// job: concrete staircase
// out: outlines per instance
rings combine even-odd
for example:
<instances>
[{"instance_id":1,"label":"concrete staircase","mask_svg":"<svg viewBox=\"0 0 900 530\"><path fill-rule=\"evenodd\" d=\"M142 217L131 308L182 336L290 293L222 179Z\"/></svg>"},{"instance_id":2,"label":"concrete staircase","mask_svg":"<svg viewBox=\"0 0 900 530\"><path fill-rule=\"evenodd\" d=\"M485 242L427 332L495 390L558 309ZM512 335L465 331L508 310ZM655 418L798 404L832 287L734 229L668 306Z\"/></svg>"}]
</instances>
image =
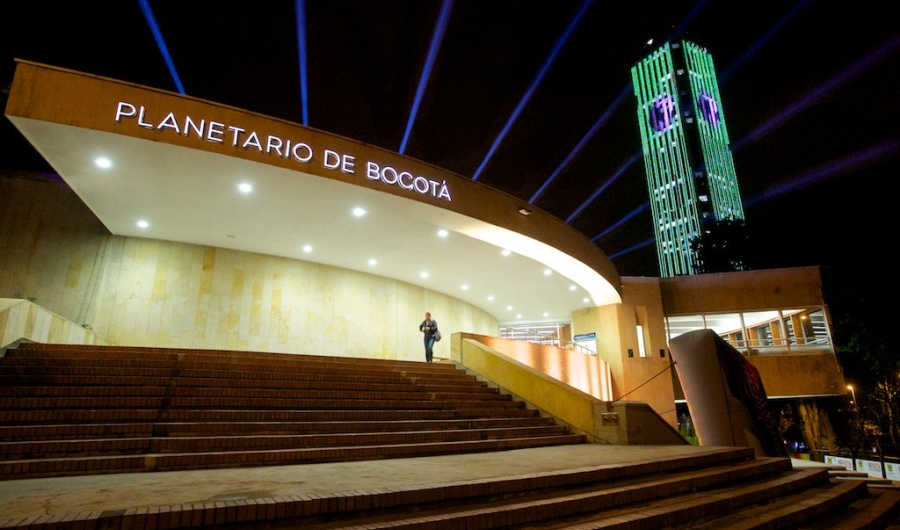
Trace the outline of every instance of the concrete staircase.
<instances>
[{"instance_id":1,"label":"concrete staircase","mask_svg":"<svg viewBox=\"0 0 900 530\"><path fill-rule=\"evenodd\" d=\"M514 529L518 530L653 529L889 529L900 512L900 491L875 487L825 467L793 467L790 458L756 458L751 448L684 448L656 458L632 458L609 464L528 473L512 468L501 476L413 485L394 483L380 487L315 494L303 493L267 498L170 504L165 506L99 509L77 513L3 518L2 485L46 477L247 467L400 458L422 464L420 457L505 451L514 453L584 446L585 439L447 363L424 363L251 353L27 344L0 360L0 529L32 530L205 528L258 529Z\"/></svg>"}]
</instances>

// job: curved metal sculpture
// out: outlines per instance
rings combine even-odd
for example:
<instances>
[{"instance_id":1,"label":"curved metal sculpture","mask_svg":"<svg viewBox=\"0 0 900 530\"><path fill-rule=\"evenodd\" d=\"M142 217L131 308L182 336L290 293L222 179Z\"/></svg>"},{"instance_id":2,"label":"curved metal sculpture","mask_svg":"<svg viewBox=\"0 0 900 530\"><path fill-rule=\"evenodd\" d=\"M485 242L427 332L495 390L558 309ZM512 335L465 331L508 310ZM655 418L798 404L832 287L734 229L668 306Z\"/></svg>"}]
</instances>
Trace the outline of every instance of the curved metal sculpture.
<instances>
[{"instance_id":1,"label":"curved metal sculpture","mask_svg":"<svg viewBox=\"0 0 900 530\"><path fill-rule=\"evenodd\" d=\"M681 335L670 341L670 349L700 443L704 446L729 446L752 447L758 456L788 457L774 414L768 406L767 396L757 369L739 352L711 330L698 330Z\"/></svg>"}]
</instances>

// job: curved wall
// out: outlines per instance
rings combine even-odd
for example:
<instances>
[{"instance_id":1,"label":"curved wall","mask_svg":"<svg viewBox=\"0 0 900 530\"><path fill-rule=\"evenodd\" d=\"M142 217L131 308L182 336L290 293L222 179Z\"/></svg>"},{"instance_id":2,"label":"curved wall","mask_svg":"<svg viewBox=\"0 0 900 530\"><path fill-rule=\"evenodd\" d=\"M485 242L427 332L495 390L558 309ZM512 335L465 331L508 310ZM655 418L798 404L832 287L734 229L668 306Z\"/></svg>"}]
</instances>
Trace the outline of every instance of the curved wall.
<instances>
[{"instance_id":1,"label":"curved wall","mask_svg":"<svg viewBox=\"0 0 900 530\"><path fill-rule=\"evenodd\" d=\"M111 235L64 182L0 176L0 275L0 298L25 297L61 316L86 325L111 344L208 349L250 350L306 354L425 360L419 325L426 310L431 312L446 336L460 330L496 336L498 323L486 313L457 299L409 284L369 274L290 259L196 245ZM437 343L435 356L449 357L449 344Z\"/></svg>"},{"instance_id":2,"label":"curved wall","mask_svg":"<svg viewBox=\"0 0 900 530\"><path fill-rule=\"evenodd\" d=\"M135 227L137 212L152 219L153 238L293 257L293 253L259 234L276 234L290 241L300 226L313 231L326 215L316 208L337 196L366 192L366 197L401 199L388 204L404 214L391 221L401 227L414 225L421 219L439 219L473 242L512 251L548 267L584 288L596 304L621 303L619 275L612 263L590 239L561 220L510 195L418 160L344 137L229 106L135 84L19 60L4 114L116 236L144 237L149 233ZM264 169L269 186L260 186L259 198L268 189L266 212L279 215L258 215L227 216L246 204L233 202L233 193L220 194L226 176ZM355 248L379 239L379 249L405 248L411 237L396 238L392 248L385 239L388 235L411 236L390 223L373 233L335 222L347 237L357 236ZM114 169L107 173L87 160L102 151L113 151ZM331 260L317 257L317 261L356 269L357 260L340 260L334 252ZM531 281L530 275L511 281L489 280L507 287ZM505 289L523 305L522 289ZM581 306L581 301L571 301L559 313ZM284 168L290 172L289 185L279 179ZM399 273L393 277L428 287ZM458 263L442 263L444 270L454 271ZM232 241L219 240L226 226ZM316 213L307 218L297 214L308 210ZM500 268L492 264L480 267L482 271ZM122 178L109 178L116 172L128 173ZM205 207L208 217L193 215ZM395 174L399 170L408 177L402 181ZM377 168L391 169L380 177ZM548 300L554 291L540 293ZM519 213L527 205L528 215ZM279 196L270 190L284 190Z\"/></svg>"}]
</instances>

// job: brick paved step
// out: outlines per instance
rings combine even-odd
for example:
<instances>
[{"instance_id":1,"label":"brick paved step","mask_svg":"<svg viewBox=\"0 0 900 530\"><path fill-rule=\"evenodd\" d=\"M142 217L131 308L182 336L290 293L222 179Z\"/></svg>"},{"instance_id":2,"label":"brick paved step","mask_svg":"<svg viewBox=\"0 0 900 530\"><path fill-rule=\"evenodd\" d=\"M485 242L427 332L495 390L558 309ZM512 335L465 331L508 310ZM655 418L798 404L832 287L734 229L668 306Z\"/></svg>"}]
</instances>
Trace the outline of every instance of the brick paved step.
<instances>
[{"instance_id":1,"label":"brick paved step","mask_svg":"<svg viewBox=\"0 0 900 530\"><path fill-rule=\"evenodd\" d=\"M137 377L176 378L202 385L207 379L229 378L239 380L249 379L263 381L332 381L407 384L412 380L424 384L485 386L473 377L460 372L456 374L437 372L431 376L417 372L407 371L375 370L365 367L328 367L326 363L286 365L265 370L258 370L242 365L229 369L229 365L221 364L205 368L177 367L169 363L146 363L138 366L134 360L127 365L117 366L113 360L103 360L104 365L93 364L93 359L83 358L60 364L27 363L7 361L4 382L15 383L18 378L29 377L38 384L43 384L41 377L51 378L55 376L96 377L98 382L88 380L88 384L109 384L118 378Z\"/></svg>"},{"instance_id":2,"label":"brick paved step","mask_svg":"<svg viewBox=\"0 0 900 530\"><path fill-rule=\"evenodd\" d=\"M455 528L497 528L523 530L549 530L628 529L655 530L683 528L797 528L799 524L813 522L831 514L838 514L864 499L868 494L863 486L830 482L826 471L816 469L789 470L783 464L763 460L699 470L687 470L666 476L624 478L607 483L570 485L562 491L549 487L527 491L509 492L476 501L457 499L452 503L436 500L431 506L420 503L416 509L392 509L356 517L344 513L339 520L302 525L307 530ZM299 521L289 519L266 526L270 528L287 528Z\"/></svg>"},{"instance_id":3,"label":"brick paved step","mask_svg":"<svg viewBox=\"0 0 900 530\"><path fill-rule=\"evenodd\" d=\"M24 343L11 353L16 362L31 365L73 365L84 359L92 359L91 364L97 366L134 366L169 367L177 364L180 368L192 370L226 369L230 372L240 373L251 367L254 371L278 373L284 368L307 367L311 368L324 367L329 373L376 371L380 373L403 372L412 377L416 374L426 374L430 377L472 378L460 372L451 363L437 363L427 364L413 361L387 360L332 356L301 355L259 352L244 352L224 350L203 350L81 345Z\"/></svg>"},{"instance_id":4,"label":"brick paved step","mask_svg":"<svg viewBox=\"0 0 900 530\"><path fill-rule=\"evenodd\" d=\"M263 421L239 422L199 422L93 423L36 425L0 425L0 440L75 440L85 438L110 437L114 438L164 436L172 437L183 436L273 435L298 434L403 432L421 430L506 429L535 427L556 425L553 418L528 416L519 418L501 417L493 418L380 421L267 422Z\"/></svg>"},{"instance_id":5,"label":"brick paved step","mask_svg":"<svg viewBox=\"0 0 900 530\"><path fill-rule=\"evenodd\" d=\"M0 462L0 480L110 473L157 471L169 471L301 464L394 458L405 458L508 450L559 445L585 443L584 436L573 434L554 435L469 441L378 445L342 447L300 448L272 450L222 451L191 453L151 453L136 455L98 456L9 460Z\"/></svg>"},{"instance_id":6,"label":"brick paved step","mask_svg":"<svg viewBox=\"0 0 900 530\"><path fill-rule=\"evenodd\" d=\"M221 435L216 437L206 436L93 438L36 441L0 442L0 461L32 458L37 454L43 459L79 456L123 455L151 453L178 453L201 452L213 449L217 451L248 451L282 449L344 447L357 445L434 443L508 439L513 438L567 435L567 427L559 425L510 428L451 430L447 429L406 431L309 434Z\"/></svg>"},{"instance_id":7,"label":"brick paved step","mask_svg":"<svg viewBox=\"0 0 900 530\"><path fill-rule=\"evenodd\" d=\"M587 442L584 437L450 364L278 354L25 344L0 360L0 480L82 474L276 465L491 451Z\"/></svg>"},{"instance_id":8,"label":"brick paved step","mask_svg":"<svg viewBox=\"0 0 900 530\"><path fill-rule=\"evenodd\" d=\"M141 422L248 422L252 421L269 422L289 422L362 421L370 420L391 421L418 420L465 419L512 417L517 418L539 418L539 411L527 408L507 409L493 409L473 408L467 409L425 408L341 410L333 409L307 410L265 410L259 409L237 410L213 409L169 409L162 411L151 408L141 409L101 409L0 411L0 424L16 425L66 423Z\"/></svg>"},{"instance_id":9,"label":"brick paved step","mask_svg":"<svg viewBox=\"0 0 900 530\"><path fill-rule=\"evenodd\" d=\"M252 395L227 397L183 396L177 391L170 396L150 390L150 396L135 396L110 394L96 397L62 397L12 398L3 401L0 411L9 410L122 409L162 408L175 409L187 408L196 409L268 409L317 410L325 408L336 409L381 409L385 408L420 409L445 408L449 402L458 408L476 407L483 408L519 409L524 407L523 403L514 401L508 396L499 396L493 399L470 399L455 395L448 399L443 396L425 393L397 393L323 392L315 398L313 392L303 397L272 393L267 397L264 390Z\"/></svg>"},{"instance_id":10,"label":"brick paved step","mask_svg":"<svg viewBox=\"0 0 900 530\"><path fill-rule=\"evenodd\" d=\"M193 389L198 389L191 395L227 395L250 390L266 393L303 392L326 392L338 388L345 388L347 383L352 383L356 392L428 393L471 396L471 398L502 399L498 390L480 382L470 386L467 381L461 381L457 384L432 384L427 381L418 382L411 388L408 380L399 379L393 382L363 382L357 379L305 380L294 379L278 381L267 380L231 380L211 379L196 379L161 377L149 378L116 376L107 381L100 378L59 375L51 377L45 373L40 376L12 376L0 377L0 398L9 397L89 396L98 395L141 395L142 389L167 388L173 381L177 392L186 395Z\"/></svg>"},{"instance_id":11,"label":"brick paved step","mask_svg":"<svg viewBox=\"0 0 900 530\"><path fill-rule=\"evenodd\" d=\"M827 474L819 470L792 471L789 459L753 459L753 452L739 447L700 455L605 465L596 467L416 487L336 493L319 496L294 496L235 503L204 503L76 515L70 518L93 528L192 528L215 527L244 528L302 528L312 530L344 528L427 528L442 529L465 528L566 528L557 524L589 516L596 517L621 511L645 512L667 504L675 515L671 523L688 514L679 508L690 504L692 512L703 508L696 498L701 491L707 493L706 500L718 498L721 489L736 504L764 503L779 496L828 483ZM707 514L728 504L722 499L708 503ZM742 494L735 487L743 483L754 486ZM32 530L42 530L41 521L28 521ZM655 520L667 519L665 514L657 514ZM16 522L4 527L15 528Z\"/></svg>"},{"instance_id":12,"label":"brick paved step","mask_svg":"<svg viewBox=\"0 0 900 530\"><path fill-rule=\"evenodd\" d=\"M66 530L78 528L122 528L169 529L192 528L272 529L301 528L308 530L441 529L574 530L597 529L765 529L829 528L849 530L895 528L890 524L896 517L900 495L896 492L868 493L864 482L834 480L824 468L792 468L789 458L755 458L748 448L723 448L717 452L583 468L423 486L389 487L383 489L243 500L239 502L191 503L168 506L102 511L17 521L0 519L0 528L23 530Z\"/></svg>"}]
</instances>

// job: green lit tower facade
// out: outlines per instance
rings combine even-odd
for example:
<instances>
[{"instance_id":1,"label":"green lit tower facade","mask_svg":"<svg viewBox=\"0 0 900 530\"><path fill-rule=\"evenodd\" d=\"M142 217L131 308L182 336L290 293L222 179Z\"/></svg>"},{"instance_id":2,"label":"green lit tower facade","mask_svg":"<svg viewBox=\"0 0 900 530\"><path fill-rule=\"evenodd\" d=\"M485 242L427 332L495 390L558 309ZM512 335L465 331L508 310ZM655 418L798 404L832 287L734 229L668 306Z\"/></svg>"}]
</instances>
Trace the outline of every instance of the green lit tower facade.
<instances>
[{"instance_id":1,"label":"green lit tower facade","mask_svg":"<svg viewBox=\"0 0 900 530\"><path fill-rule=\"evenodd\" d=\"M656 242L661 277L688 275L720 269L743 270L744 266L738 252L721 259L737 246L729 243L730 234L735 234L735 225L743 232L744 214L712 57L704 48L688 41L665 44L633 67L632 73Z\"/></svg>"}]
</instances>

